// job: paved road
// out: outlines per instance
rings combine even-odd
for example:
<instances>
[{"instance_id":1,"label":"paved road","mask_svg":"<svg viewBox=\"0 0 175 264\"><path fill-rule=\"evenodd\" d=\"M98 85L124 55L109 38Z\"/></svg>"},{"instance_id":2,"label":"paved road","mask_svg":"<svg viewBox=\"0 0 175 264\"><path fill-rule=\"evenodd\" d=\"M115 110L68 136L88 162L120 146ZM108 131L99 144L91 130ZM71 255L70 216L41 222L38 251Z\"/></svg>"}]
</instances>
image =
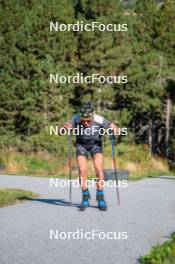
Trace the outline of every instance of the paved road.
<instances>
[{"instance_id":1,"label":"paved road","mask_svg":"<svg viewBox=\"0 0 175 264\"><path fill-rule=\"evenodd\" d=\"M106 196L108 203L108 212L101 212L96 208L95 193L95 188L90 188L91 194L91 207L84 212L80 212L77 207L81 199L81 194L79 188L73 188L73 205L71 208L68 203L68 188L50 188L49 178L40 178L17 176L0 176L0 187L16 188L20 188L33 191L40 194L39 199L1 208L0 209L0 264L54 264L58 263L67 264L80 264L84 263L88 264L93 263L99 264L103 263L108 264L132 264L137 263L138 258L149 250L151 245L166 240L175 229L175 178L167 177L146 179L136 182L129 183L127 188L120 188L121 199L122 205L118 208L116 205L116 194L114 188L106 188ZM62 238L68 236L67 231L77 231L78 229L83 235L86 231L99 230L107 234L107 232L115 232L117 239L99 239L96 235L94 239L85 239L73 240L70 234L70 239L59 239L58 232L61 232ZM127 232L128 239L118 239L122 232ZM50 231L55 235L54 239L49 239Z\"/></svg>"}]
</instances>

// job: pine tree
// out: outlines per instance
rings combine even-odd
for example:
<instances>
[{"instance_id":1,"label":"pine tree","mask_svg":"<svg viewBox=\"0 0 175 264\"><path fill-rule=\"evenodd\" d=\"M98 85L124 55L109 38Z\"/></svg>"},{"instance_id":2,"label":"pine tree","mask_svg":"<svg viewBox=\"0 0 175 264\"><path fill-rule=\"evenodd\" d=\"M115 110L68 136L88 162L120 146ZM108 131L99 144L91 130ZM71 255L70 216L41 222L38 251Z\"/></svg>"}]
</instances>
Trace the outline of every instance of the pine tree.
<instances>
[{"instance_id":1,"label":"pine tree","mask_svg":"<svg viewBox=\"0 0 175 264\"><path fill-rule=\"evenodd\" d=\"M57 122L69 114L69 101L72 97L71 92L73 88L71 85L49 84L49 73L69 74L73 72L75 67L75 55L76 46L73 32L49 32L49 21L58 21L65 24L72 23L74 16L74 12L73 7L69 1L61 1L55 0L50 3L45 1L26 1L24 5L22 0L13 1L1 1L0 5L1 15L1 29L3 36L1 39L1 96L9 103L5 106L2 100L0 101L1 122L3 122L3 129L11 129L17 133L26 135L30 135L41 132L50 122Z\"/></svg>"},{"instance_id":2,"label":"pine tree","mask_svg":"<svg viewBox=\"0 0 175 264\"><path fill-rule=\"evenodd\" d=\"M96 29L94 32L81 32L77 33L78 55L77 53L78 63L78 70L84 73L84 76L93 74L94 73L106 76L111 75L122 75L122 66L125 62L123 55L124 48L122 46L124 35L127 32L101 32ZM101 0L95 1L82 0L78 0L77 2L75 11L77 20L83 21L85 23L90 23L94 21L107 25L108 23L113 24L120 24L125 23L122 16L123 10L120 1L114 0L107 2ZM94 83L96 84L82 85L78 87L80 89L79 96L79 100L85 100L91 98L94 102L98 110L101 111L105 108L105 105L109 105L113 98L113 85Z\"/></svg>"}]
</instances>

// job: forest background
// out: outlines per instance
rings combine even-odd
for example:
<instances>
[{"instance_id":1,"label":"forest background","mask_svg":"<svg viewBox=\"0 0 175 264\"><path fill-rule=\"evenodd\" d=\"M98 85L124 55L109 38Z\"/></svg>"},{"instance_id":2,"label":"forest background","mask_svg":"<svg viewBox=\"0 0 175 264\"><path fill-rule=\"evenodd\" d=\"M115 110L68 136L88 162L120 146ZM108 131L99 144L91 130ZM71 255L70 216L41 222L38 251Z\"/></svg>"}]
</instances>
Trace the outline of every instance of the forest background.
<instances>
[{"instance_id":1,"label":"forest background","mask_svg":"<svg viewBox=\"0 0 175 264\"><path fill-rule=\"evenodd\" d=\"M113 0L109 1L99 0L92 1L86 0L25 0L0 0L0 151L0 167L2 172L13 174L25 174L65 176L67 172L67 166L68 140L66 136L49 136L49 126L61 125L78 111L83 101L92 100L97 113L119 124L119 127L128 127L128 135L124 137L118 137L116 146L118 167L129 170L133 177L139 177L151 175L170 174L174 170L175 154L175 25L175 1L170 0L158 1L153 0L125 1ZM85 76L94 73L98 73L102 75L126 75L129 83L121 84L97 84L92 85L84 84L49 84L49 77L50 73L62 75L74 75L78 72ZM102 32L98 31L90 32L59 32L49 31L49 21L67 24L82 21L86 23L96 21L106 24L128 24L128 32ZM111 147L108 139L104 137L105 161L105 167L111 168ZM76 162L74 166L76 172Z\"/></svg>"}]
</instances>

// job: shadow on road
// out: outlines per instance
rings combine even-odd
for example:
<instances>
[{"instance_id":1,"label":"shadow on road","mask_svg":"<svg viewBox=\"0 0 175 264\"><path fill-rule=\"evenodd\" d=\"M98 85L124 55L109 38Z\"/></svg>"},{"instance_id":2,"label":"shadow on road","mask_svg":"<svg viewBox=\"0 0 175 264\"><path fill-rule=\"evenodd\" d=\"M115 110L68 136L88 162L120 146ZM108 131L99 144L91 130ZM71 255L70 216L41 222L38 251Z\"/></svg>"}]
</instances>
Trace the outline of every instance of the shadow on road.
<instances>
[{"instance_id":1,"label":"shadow on road","mask_svg":"<svg viewBox=\"0 0 175 264\"><path fill-rule=\"evenodd\" d=\"M64 199L51 199L40 198L36 199L28 199L28 200L36 202L40 202L54 205L61 206L66 206L75 207L79 209L80 208L80 204L75 203L71 203L71 204L67 201ZM99 207L96 206L91 206L91 205L88 207L97 208Z\"/></svg>"}]
</instances>

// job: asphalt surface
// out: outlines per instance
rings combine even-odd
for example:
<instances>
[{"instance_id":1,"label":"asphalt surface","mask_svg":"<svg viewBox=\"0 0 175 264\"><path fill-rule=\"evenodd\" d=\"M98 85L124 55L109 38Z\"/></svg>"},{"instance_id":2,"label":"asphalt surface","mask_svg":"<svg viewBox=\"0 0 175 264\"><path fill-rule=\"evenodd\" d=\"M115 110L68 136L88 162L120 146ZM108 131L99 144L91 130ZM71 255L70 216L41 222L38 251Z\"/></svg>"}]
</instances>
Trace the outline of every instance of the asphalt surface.
<instances>
[{"instance_id":1,"label":"asphalt surface","mask_svg":"<svg viewBox=\"0 0 175 264\"><path fill-rule=\"evenodd\" d=\"M68 188L50 188L50 178L44 178L16 176L0 176L0 188L6 187L11 188L19 188L29 190L40 194L40 198L9 206L0 208L0 264L53 264L57 263L68 264L91 263L102 264L131 264L138 263L138 258L148 252L153 244L160 243L169 238L171 233L175 231L175 177L163 177L146 179L136 182L129 182L128 188L120 188L121 204L119 208L117 205L116 196L116 192L115 188L107 187L105 189L106 199L108 203L108 212L103 212L99 211L95 200L95 188L90 188L91 196L91 206L84 212L79 211L78 206L81 200L81 193L79 188L73 187L73 206L69 206L68 199L69 192ZM78 237L78 231L82 238L86 231L91 239L72 239ZM102 232L100 238L97 234L92 240L92 232L99 234L100 230ZM109 232L114 232L112 233L114 239L109 239ZM76 232L74 236L66 232ZM108 234L108 238L100 239L106 235Z\"/></svg>"}]
</instances>

